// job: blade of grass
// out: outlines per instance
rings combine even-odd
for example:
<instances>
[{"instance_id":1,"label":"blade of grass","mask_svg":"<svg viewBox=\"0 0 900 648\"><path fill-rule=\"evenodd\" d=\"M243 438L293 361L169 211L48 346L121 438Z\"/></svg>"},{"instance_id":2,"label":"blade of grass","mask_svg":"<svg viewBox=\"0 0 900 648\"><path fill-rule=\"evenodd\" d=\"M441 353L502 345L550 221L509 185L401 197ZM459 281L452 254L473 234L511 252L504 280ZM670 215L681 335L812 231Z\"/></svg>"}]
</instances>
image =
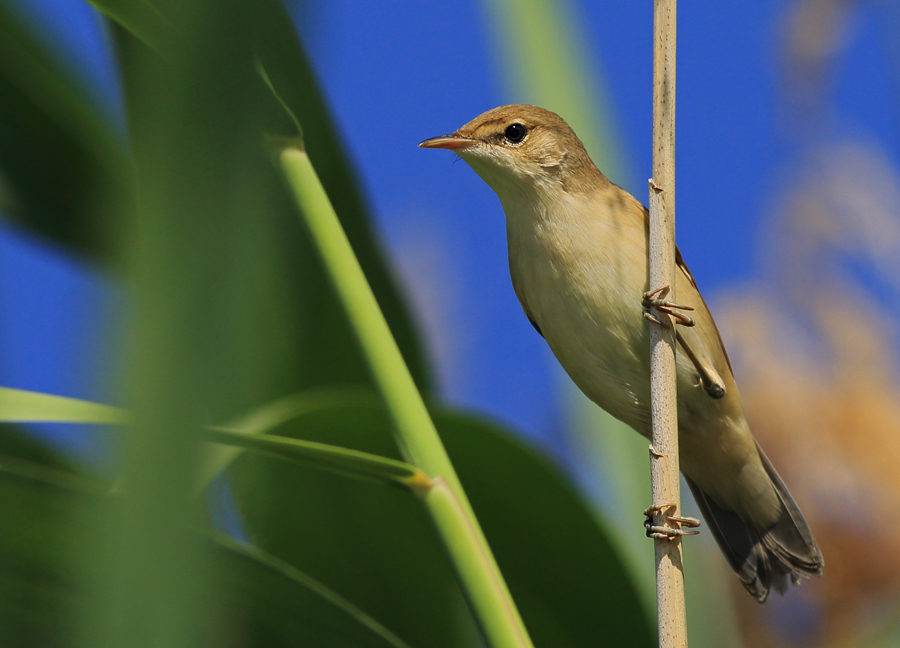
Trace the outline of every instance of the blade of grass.
<instances>
[{"instance_id":1,"label":"blade of grass","mask_svg":"<svg viewBox=\"0 0 900 648\"><path fill-rule=\"evenodd\" d=\"M351 476L371 479L390 484L396 484L415 490L431 488L431 483L425 473L410 464L368 453L331 445L265 434L251 435L241 431L217 427L204 430L201 435L206 441L263 452L281 458L299 462L312 467Z\"/></svg>"},{"instance_id":2,"label":"blade of grass","mask_svg":"<svg viewBox=\"0 0 900 648\"><path fill-rule=\"evenodd\" d=\"M266 404L227 423L224 427L247 434L265 434L285 422L302 414L308 410L327 406L334 402L344 402L349 398L353 400L372 395L371 390L360 388L326 388L306 391L285 397ZM242 452L242 448L220 445L212 445L203 450L198 481L198 490L204 489Z\"/></svg>"},{"instance_id":3,"label":"blade of grass","mask_svg":"<svg viewBox=\"0 0 900 648\"><path fill-rule=\"evenodd\" d=\"M105 405L77 399L29 391L0 387L0 423L45 422L85 423L98 424L122 424L129 422L129 415L125 410Z\"/></svg>"},{"instance_id":4,"label":"blade of grass","mask_svg":"<svg viewBox=\"0 0 900 648\"><path fill-rule=\"evenodd\" d=\"M341 301L394 423L396 440L404 457L431 477L446 484L446 488L433 488L422 493L422 499L434 521L453 562L465 592L489 643L495 648L532 646L528 634L424 403L330 202L305 151L299 148L287 148L280 155L281 166Z\"/></svg>"},{"instance_id":5,"label":"blade of grass","mask_svg":"<svg viewBox=\"0 0 900 648\"><path fill-rule=\"evenodd\" d=\"M240 561L248 564L254 572L261 573L267 572L289 582L296 588L302 588L309 591L341 611L380 638L387 644L396 648L410 648L409 645L367 613L337 593L304 572L270 554L253 547L241 544L226 536L220 534L210 533L208 536L212 542L225 555L233 570Z\"/></svg>"},{"instance_id":6,"label":"blade of grass","mask_svg":"<svg viewBox=\"0 0 900 648\"><path fill-rule=\"evenodd\" d=\"M320 406L325 404L316 392L281 399L247 416L234 427L209 427L200 432L201 438L208 442L237 449L250 449L265 452L286 459L301 462L316 468L400 485L413 489L430 488L430 483L426 475L414 466L392 459L354 450L318 443L263 434L263 432L301 413L311 405ZM82 400L23 390L0 387L0 423L47 422L105 424L124 424L130 422L131 416L126 410ZM219 462L212 477L228 464ZM345 398L350 390L341 390L335 397Z\"/></svg>"}]
</instances>

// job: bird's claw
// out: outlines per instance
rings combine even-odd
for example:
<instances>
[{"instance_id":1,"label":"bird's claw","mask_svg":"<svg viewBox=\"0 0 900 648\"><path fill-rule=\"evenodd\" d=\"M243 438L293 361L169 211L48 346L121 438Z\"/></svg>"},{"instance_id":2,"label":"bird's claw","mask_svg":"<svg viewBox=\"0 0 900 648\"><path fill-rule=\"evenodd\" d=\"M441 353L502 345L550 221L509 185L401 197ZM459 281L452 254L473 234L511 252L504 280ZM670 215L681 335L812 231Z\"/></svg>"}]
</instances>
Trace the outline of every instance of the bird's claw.
<instances>
[{"instance_id":1,"label":"bird's claw","mask_svg":"<svg viewBox=\"0 0 900 648\"><path fill-rule=\"evenodd\" d=\"M665 519L681 526L677 527L667 527L654 524L654 515L657 513L667 509L674 508L675 504L663 504L665 505L651 506L644 511L646 518L644 522L647 537L655 539L662 539L673 540L682 536L693 535L698 535L700 532L695 529L701 525L699 520L693 517L666 515ZM679 528L681 527L687 527L687 529Z\"/></svg>"},{"instance_id":2,"label":"bird's claw","mask_svg":"<svg viewBox=\"0 0 900 648\"><path fill-rule=\"evenodd\" d=\"M696 530L690 530L678 529L667 527L657 526L645 524L647 538L673 540L679 537L683 536L698 535L700 532Z\"/></svg>"},{"instance_id":3,"label":"bird's claw","mask_svg":"<svg viewBox=\"0 0 900 648\"><path fill-rule=\"evenodd\" d=\"M685 310L690 311L694 310L693 307L674 303L659 296L669 291L671 286L667 285L660 288L643 293L641 303L646 310L643 315L647 320L663 326L669 326L648 311L653 308L672 317L676 323L689 327L696 325L693 319L679 311Z\"/></svg>"}]
</instances>

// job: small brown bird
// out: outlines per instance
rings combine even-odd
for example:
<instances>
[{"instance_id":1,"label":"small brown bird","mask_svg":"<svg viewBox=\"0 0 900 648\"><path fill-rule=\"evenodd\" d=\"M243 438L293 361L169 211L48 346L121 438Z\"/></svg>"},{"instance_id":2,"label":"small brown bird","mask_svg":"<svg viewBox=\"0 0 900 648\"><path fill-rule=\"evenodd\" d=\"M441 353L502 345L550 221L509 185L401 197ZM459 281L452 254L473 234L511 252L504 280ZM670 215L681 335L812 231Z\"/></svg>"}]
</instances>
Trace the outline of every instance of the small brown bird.
<instances>
[{"instance_id":1,"label":"small brown bird","mask_svg":"<svg viewBox=\"0 0 900 648\"><path fill-rule=\"evenodd\" d=\"M513 105L489 110L453 133L423 141L419 146L454 150L497 193L506 216L510 270L513 286L527 318L544 338L571 379L595 404L650 438L649 324L643 315L652 295L648 295L648 211L639 201L607 179L593 163L577 136L560 116L535 106ZM762 603L773 588L781 594L801 576L821 576L824 560L802 513L749 430L726 351L712 317L680 253L676 251L677 301L693 310L691 319L671 308L678 325L677 382L681 468L708 525L728 561L747 590Z\"/></svg>"}]
</instances>

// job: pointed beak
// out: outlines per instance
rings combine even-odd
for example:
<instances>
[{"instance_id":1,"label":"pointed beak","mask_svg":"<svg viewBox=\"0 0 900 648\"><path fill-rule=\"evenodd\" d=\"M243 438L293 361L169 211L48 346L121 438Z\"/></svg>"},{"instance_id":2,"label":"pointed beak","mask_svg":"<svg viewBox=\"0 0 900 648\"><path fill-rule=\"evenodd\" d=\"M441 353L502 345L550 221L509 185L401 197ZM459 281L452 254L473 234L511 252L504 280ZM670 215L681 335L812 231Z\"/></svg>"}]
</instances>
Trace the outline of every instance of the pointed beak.
<instances>
[{"instance_id":1,"label":"pointed beak","mask_svg":"<svg viewBox=\"0 0 900 648\"><path fill-rule=\"evenodd\" d=\"M477 143L477 140L464 137L456 133L430 138L425 140L418 145L421 148L444 149L455 150L468 148Z\"/></svg>"}]
</instances>

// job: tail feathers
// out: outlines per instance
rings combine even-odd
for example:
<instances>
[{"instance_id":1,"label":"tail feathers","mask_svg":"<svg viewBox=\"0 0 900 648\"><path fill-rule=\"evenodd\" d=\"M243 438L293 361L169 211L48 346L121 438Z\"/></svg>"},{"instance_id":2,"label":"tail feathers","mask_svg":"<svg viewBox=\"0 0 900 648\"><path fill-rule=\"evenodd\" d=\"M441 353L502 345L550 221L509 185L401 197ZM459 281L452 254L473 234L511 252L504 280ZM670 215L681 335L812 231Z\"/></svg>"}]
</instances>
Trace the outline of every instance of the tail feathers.
<instances>
[{"instance_id":1,"label":"tail feathers","mask_svg":"<svg viewBox=\"0 0 900 648\"><path fill-rule=\"evenodd\" d=\"M735 513L719 506L688 478L687 482L712 533L730 565L750 594L760 602L765 602L772 588L781 595L787 590L790 583L798 584L801 577L821 576L824 564L823 557L801 512L769 460L757 446L764 466L783 505L782 514L776 524L767 529L760 529L742 519Z\"/></svg>"}]
</instances>

